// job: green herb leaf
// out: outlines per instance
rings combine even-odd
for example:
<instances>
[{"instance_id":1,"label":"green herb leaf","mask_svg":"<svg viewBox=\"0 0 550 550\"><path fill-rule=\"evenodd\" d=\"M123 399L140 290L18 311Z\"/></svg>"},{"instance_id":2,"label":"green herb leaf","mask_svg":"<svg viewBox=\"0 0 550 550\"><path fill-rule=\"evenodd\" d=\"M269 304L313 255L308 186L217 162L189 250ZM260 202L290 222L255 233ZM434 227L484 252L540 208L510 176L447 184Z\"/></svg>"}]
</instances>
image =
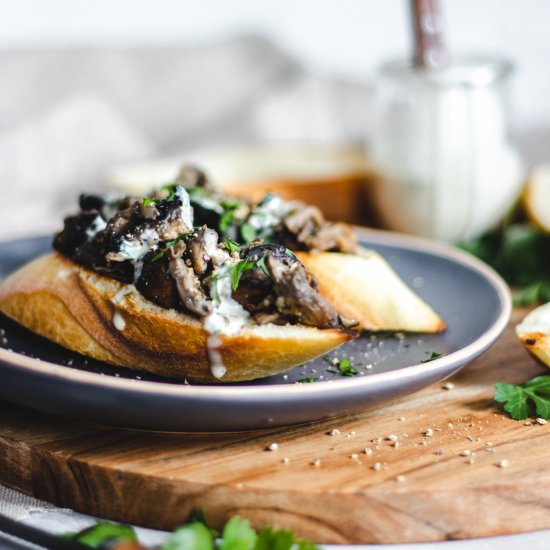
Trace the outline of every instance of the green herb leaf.
<instances>
[{"instance_id":1,"label":"green herb leaf","mask_svg":"<svg viewBox=\"0 0 550 550\"><path fill-rule=\"evenodd\" d=\"M240 251L240 247L238 243L231 239L232 238L226 237L222 243L223 247L231 252L238 252Z\"/></svg>"},{"instance_id":2,"label":"green herb leaf","mask_svg":"<svg viewBox=\"0 0 550 550\"><path fill-rule=\"evenodd\" d=\"M347 376L351 377L359 373L352 365L350 359L346 358L342 358L339 362L337 366L339 374L342 376Z\"/></svg>"},{"instance_id":3,"label":"green herb leaf","mask_svg":"<svg viewBox=\"0 0 550 550\"><path fill-rule=\"evenodd\" d=\"M249 522L237 516L235 516L228 521L224 528L220 546L220 550L254 550L256 545L257 537L256 533L250 526Z\"/></svg>"},{"instance_id":4,"label":"green herb leaf","mask_svg":"<svg viewBox=\"0 0 550 550\"><path fill-rule=\"evenodd\" d=\"M259 532L255 550L291 550L295 541L295 537L293 532L286 530L274 530L270 527L266 527Z\"/></svg>"},{"instance_id":5,"label":"green herb leaf","mask_svg":"<svg viewBox=\"0 0 550 550\"><path fill-rule=\"evenodd\" d=\"M434 360L444 356L445 355L434 351L432 351L429 358L419 361L422 363L426 363Z\"/></svg>"},{"instance_id":6,"label":"green herb leaf","mask_svg":"<svg viewBox=\"0 0 550 550\"><path fill-rule=\"evenodd\" d=\"M254 268L255 262L251 260L244 259L240 261L229 269L231 280L232 290L236 291L239 285L240 280L242 276L245 272L250 270Z\"/></svg>"},{"instance_id":7,"label":"green herb leaf","mask_svg":"<svg viewBox=\"0 0 550 550\"><path fill-rule=\"evenodd\" d=\"M312 383L318 380L318 378L314 377L307 377L296 380L299 383Z\"/></svg>"},{"instance_id":8,"label":"green herb leaf","mask_svg":"<svg viewBox=\"0 0 550 550\"><path fill-rule=\"evenodd\" d=\"M156 203L156 200L152 198L148 197L144 197L143 199L142 197L142 202L143 206L148 206Z\"/></svg>"},{"instance_id":9,"label":"green herb leaf","mask_svg":"<svg viewBox=\"0 0 550 550\"><path fill-rule=\"evenodd\" d=\"M513 296L513 303L514 307L522 307L534 305L541 303L550 302L550 280L540 280L532 283L516 291Z\"/></svg>"},{"instance_id":10,"label":"green herb leaf","mask_svg":"<svg viewBox=\"0 0 550 550\"><path fill-rule=\"evenodd\" d=\"M172 184L168 184L163 186L162 189L168 191L168 195L166 199L166 200L170 202L174 200L175 196L175 190L177 186L178 185L174 183Z\"/></svg>"},{"instance_id":11,"label":"green herb leaf","mask_svg":"<svg viewBox=\"0 0 550 550\"><path fill-rule=\"evenodd\" d=\"M517 420L524 420L535 415L546 420L550 420L550 375L536 377L522 384L517 385L501 383L495 383L495 391L493 396L496 401L504 404L504 409L509 413L511 417Z\"/></svg>"},{"instance_id":12,"label":"green herb leaf","mask_svg":"<svg viewBox=\"0 0 550 550\"><path fill-rule=\"evenodd\" d=\"M101 521L97 521L96 524L77 533L67 533L63 535L63 538L69 539L91 548L98 548L107 542L122 541L136 541L137 537L135 531L131 526Z\"/></svg>"},{"instance_id":13,"label":"green herb leaf","mask_svg":"<svg viewBox=\"0 0 550 550\"><path fill-rule=\"evenodd\" d=\"M262 256L256 263L256 266L260 268L264 274L268 277L271 277L269 272L265 264L266 256Z\"/></svg>"},{"instance_id":14,"label":"green herb leaf","mask_svg":"<svg viewBox=\"0 0 550 550\"><path fill-rule=\"evenodd\" d=\"M249 243L255 240L257 236L257 232L256 228L249 223L245 221L240 227L240 231L241 237L244 243Z\"/></svg>"},{"instance_id":15,"label":"green herb leaf","mask_svg":"<svg viewBox=\"0 0 550 550\"><path fill-rule=\"evenodd\" d=\"M176 529L167 541L161 546L162 550L214 550L214 540L209 528L200 522L196 521L192 523Z\"/></svg>"}]
</instances>

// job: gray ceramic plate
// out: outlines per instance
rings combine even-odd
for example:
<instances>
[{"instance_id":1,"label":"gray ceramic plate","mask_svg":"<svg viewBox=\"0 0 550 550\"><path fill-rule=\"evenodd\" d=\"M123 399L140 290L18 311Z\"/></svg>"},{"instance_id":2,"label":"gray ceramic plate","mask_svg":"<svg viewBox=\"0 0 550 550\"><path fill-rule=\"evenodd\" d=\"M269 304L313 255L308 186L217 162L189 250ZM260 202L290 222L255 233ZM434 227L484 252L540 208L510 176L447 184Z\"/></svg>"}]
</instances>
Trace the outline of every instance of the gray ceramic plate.
<instances>
[{"instance_id":1,"label":"gray ceramic plate","mask_svg":"<svg viewBox=\"0 0 550 550\"><path fill-rule=\"evenodd\" d=\"M0 327L4 330L0 350L0 398L35 409L76 419L141 429L176 431L230 431L273 427L301 423L357 412L415 391L446 378L485 351L498 337L508 321L511 307L507 287L491 269L469 256L452 248L426 240L376 231L362 230L358 234L363 244L380 252L408 284L441 314L449 329L442 335L399 335L365 336L345 345L329 355L287 373L249 383L215 386L182 384L107 366L61 348L23 329L4 317L0 317ZM50 248L50 238L35 238L0 243L0 278L5 276L23 262ZM331 360L349 357L359 373L351 377L340 377ZM434 352L442 357L427 362Z\"/></svg>"}]
</instances>

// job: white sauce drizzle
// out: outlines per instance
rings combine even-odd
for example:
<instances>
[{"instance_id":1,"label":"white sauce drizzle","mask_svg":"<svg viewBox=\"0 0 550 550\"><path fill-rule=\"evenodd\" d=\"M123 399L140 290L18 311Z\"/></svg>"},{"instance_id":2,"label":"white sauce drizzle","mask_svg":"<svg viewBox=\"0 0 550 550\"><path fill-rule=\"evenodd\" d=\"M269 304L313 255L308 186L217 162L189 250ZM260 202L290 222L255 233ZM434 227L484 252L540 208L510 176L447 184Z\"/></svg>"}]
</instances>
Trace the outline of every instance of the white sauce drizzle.
<instances>
[{"instance_id":1,"label":"white sauce drizzle","mask_svg":"<svg viewBox=\"0 0 550 550\"><path fill-rule=\"evenodd\" d=\"M285 216L296 207L296 201L285 201L280 197L276 195L269 195L265 197L261 204L255 206L247 221L251 226L260 231L263 229L271 229L278 225Z\"/></svg>"},{"instance_id":2,"label":"white sauce drizzle","mask_svg":"<svg viewBox=\"0 0 550 550\"><path fill-rule=\"evenodd\" d=\"M104 230L107 226L107 222L98 214L87 229L86 234L87 240L90 241L100 232Z\"/></svg>"},{"instance_id":3,"label":"white sauce drizzle","mask_svg":"<svg viewBox=\"0 0 550 550\"><path fill-rule=\"evenodd\" d=\"M208 334L207 341L207 352L211 373L217 379L223 378L227 370L223 363L221 353L219 349L221 343L220 335L234 335L245 325L249 317L249 313L237 302L231 297L232 291L229 265L225 263L213 271L210 294L214 304L214 310L204 318L203 327Z\"/></svg>"},{"instance_id":4,"label":"white sauce drizzle","mask_svg":"<svg viewBox=\"0 0 550 550\"><path fill-rule=\"evenodd\" d=\"M181 219L186 226L187 226L189 230L193 229L194 216L194 212L190 202L190 197L188 192L183 186L177 185L174 189L174 196L182 202L181 211Z\"/></svg>"},{"instance_id":5,"label":"white sauce drizzle","mask_svg":"<svg viewBox=\"0 0 550 550\"><path fill-rule=\"evenodd\" d=\"M139 279L143 266L143 259L147 253L157 248L160 238L158 232L151 228L145 228L136 239L130 240L123 240L120 246L120 250L110 258L116 261L123 261L128 260L134 265L134 283Z\"/></svg>"},{"instance_id":6,"label":"white sauce drizzle","mask_svg":"<svg viewBox=\"0 0 550 550\"><path fill-rule=\"evenodd\" d=\"M122 331L124 330L126 326L126 322L118 310L115 310L115 312L113 316L113 324L117 330Z\"/></svg>"}]
</instances>

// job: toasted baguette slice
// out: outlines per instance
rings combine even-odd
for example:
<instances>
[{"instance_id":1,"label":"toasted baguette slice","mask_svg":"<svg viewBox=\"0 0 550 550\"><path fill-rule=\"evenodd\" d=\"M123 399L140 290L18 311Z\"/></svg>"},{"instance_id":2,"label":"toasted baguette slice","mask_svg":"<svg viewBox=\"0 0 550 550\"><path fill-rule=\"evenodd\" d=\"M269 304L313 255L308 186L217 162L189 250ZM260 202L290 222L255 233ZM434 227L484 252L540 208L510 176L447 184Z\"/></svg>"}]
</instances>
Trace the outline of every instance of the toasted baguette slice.
<instances>
[{"instance_id":1,"label":"toasted baguette slice","mask_svg":"<svg viewBox=\"0 0 550 550\"><path fill-rule=\"evenodd\" d=\"M373 331L397 331L431 333L440 332L446 330L446 324L436 313L405 284L386 261L376 252L360 248L358 254L297 252L296 256L318 279L320 293L335 306L342 315L359 322L358 329Z\"/></svg>"},{"instance_id":2,"label":"toasted baguette slice","mask_svg":"<svg viewBox=\"0 0 550 550\"><path fill-rule=\"evenodd\" d=\"M330 350L355 337L353 333L337 329L319 329L303 326L247 325L235 336L222 335L220 350L227 371L220 381L212 375L207 360L207 334L198 320L176 311L161 308L143 298L133 287L86 269L57 253L53 253L41 257L22 267L0 284L0 311L29 329L69 349L114 365L146 371L157 375L199 382L223 382L248 380L271 375L290 369Z\"/></svg>"},{"instance_id":3,"label":"toasted baguette slice","mask_svg":"<svg viewBox=\"0 0 550 550\"><path fill-rule=\"evenodd\" d=\"M527 314L523 320L516 327L516 333L519 339L526 349L541 361L545 366L550 367L550 302L536 308Z\"/></svg>"}]
</instances>

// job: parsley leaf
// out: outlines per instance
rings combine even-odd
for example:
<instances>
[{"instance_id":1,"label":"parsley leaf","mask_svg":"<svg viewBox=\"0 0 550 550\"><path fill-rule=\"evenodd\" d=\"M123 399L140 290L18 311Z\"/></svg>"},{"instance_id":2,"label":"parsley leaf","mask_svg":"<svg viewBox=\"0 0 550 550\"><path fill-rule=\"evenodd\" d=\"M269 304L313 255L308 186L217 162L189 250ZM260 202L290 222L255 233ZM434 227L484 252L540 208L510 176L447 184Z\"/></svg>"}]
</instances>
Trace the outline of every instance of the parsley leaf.
<instances>
[{"instance_id":1,"label":"parsley leaf","mask_svg":"<svg viewBox=\"0 0 550 550\"><path fill-rule=\"evenodd\" d=\"M441 357L443 357L444 354L439 353L434 351L432 351L430 357L426 359L420 361L420 363L426 363L432 361Z\"/></svg>"},{"instance_id":2,"label":"parsley leaf","mask_svg":"<svg viewBox=\"0 0 550 550\"><path fill-rule=\"evenodd\" d=\"M162 550L214 550L214 540L211 532L208 527L199 521L195 521L190 524L186 525L175 530L166 543L161 546Z\"/></svg>"},{"instance_id":3,"label":"parsley leaf","mask_svg":"<svg viewBox=\"0 0 550 550\"><path fill-rule=\"evenodd\" d=\"M131 526L102 521L97 521L94 525L76 533L64 533L63 538L69 539L91 548L98 548L108 542L121 541L137 541L137 537L135 531Z\"/></svg>"},{"instance_id":4,"label":"parsley leaf","mask_svg":"<svg viewBox=\"0 0 550 550\"><path fill-rule=\"evenodd\" d=\"M251 260L244 259L240 261L229 269L229 273L231 278L232 291L236 291L239 285L240 280L242 276L245 272L250 270L254 268L255 262Z\"/></svg>"},{"instance_id":5,"label":"parsley leaf","mask_svg":"<svg viewBox=\"0 0 550 550\"><path fill-rule=\"evenodd\" d=\"M257 536L256 532L251 528L249 522L237 516L234 516L228 521L223 530L220 550L254 550L256 546Z\"/></svg>"},{"instance_id":6,"label":"parsley leaf","mask_svg":"<svg viewBox=\"0 0 550 550\"><path fill-rule=\"evenodd\" d=\"M535 415L546 420L550 420L550 375L536 377L522 384L517 385L502 383L495 383L495 391L493 396L496 401L504 404L504 408L514 420L524 420Z\"/></svg>"},{"instance_id":7,"label":"parsley leaf","mask_svg":"<svg viewBox=\"0 0 550 550\"><path fill-rule=\"evenodd\" d=\"M297 380L298 383L312 383L318 380L316 379L318 378L311 376L313 377L308 377L302 378Z\"/></svg>"},{"instance_id":8,"label":"parsley leaf","mask_svg":"<svg viewBox=\"0 0 550 550\"><path fill-rule=\"evenodd\" d=\"M346 376L350 377L359 373L352 365L350 359L346 358L342 358L337 365L340 376Z\"/></svg>"},{"instance_id":9,"label":"parsley leaf","mask_svg":"<svg viewBox=\"0 0 550 550\"><path fill-rule=\"evenodd\" d=\"M257 229L247 222L244 222L240 227L240 233L244 243L249 243L255 240L257 236Z\"/></svg>"},{"instance_id":10,"label":"parsley leaf","mask_svg":"<svg viewBox=\"0 0 550 550\"><path fill-rule=\"evenodd\" d=\"M199 510L191 521L175 530L164 544L158 547L162 550L301 550L319 550L318 546L306 540L298 540L293 532L288 530L277 530L267 526L257 533L250 525L248 521L237 516L232 517L226 524L221 535L207 526L203 512ZM126 525L97 521L95 525L76 533L66 533L63 538L75 541L92 548L98 548L107 543L118 541L137 541L136 533L132 527Z\"/></svg>"},{"instance_id":11,"label":"parsley leaf","mask_svg":"<svg viewBox=\"0 0 550 550\"><path fill-rule=\"evenodd\" d=\"M148 197L144 197L143 199L142 197L142 203L145 207L156 203L156 200L152 198Z\"/></svg>"},{"instance_id":12,"label":"parsley leaf","mask_svg":"<svg viewBox=\"0 0 550 550\"><path fill-rule=\"evenodd\" d=\"M172 202L174 200L175 196L175 190L177 186L177 184L173 183L175 184L168 184L163 186L162 189L168 191L168 195L166 199L168 202Z\"/></svg>"},{"instance_id":13,"label":"parsley leaf","mask_svg":"<svg viewBox=\"0 0 550 550\"><path fill-rule=\"evenodd\" d=\"M222 243L222 246L227 250L231 252L238 252L240 251L240 247L238 243L231 239L232 238L226 237Z\"/></svg>"}]
</instances>

